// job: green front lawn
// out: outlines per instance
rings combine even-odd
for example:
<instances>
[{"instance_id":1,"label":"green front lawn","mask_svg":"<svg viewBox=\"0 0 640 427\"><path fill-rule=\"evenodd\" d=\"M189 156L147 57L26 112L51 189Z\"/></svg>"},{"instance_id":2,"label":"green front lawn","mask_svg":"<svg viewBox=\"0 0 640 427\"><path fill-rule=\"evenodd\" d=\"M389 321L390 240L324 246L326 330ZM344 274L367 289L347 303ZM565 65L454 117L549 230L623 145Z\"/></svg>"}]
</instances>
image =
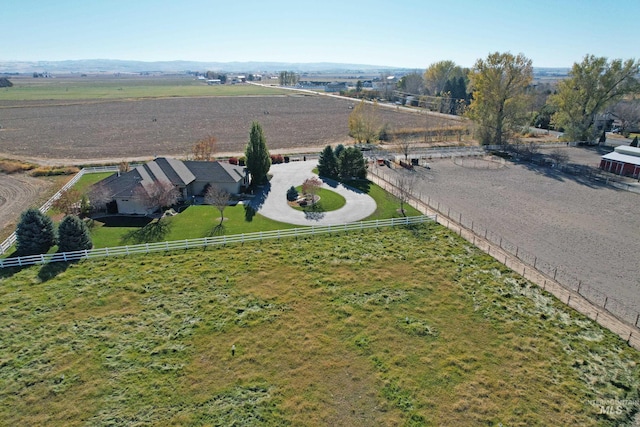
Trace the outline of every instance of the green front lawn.
<instances>
[{"instance_id":1,"label":"green front lawn","mask_svg":"<svg viewBox=\"0 0 640 427\"><path fill-rule=\"evenodd\" d=\"M295 204L291 206L294 209L302 211L325 212L335 211L343 207L346 203L346 199L339 194L327 189L319 188L316 195L319 197L319 201L312 205L302 206ZM302 194L302 186L299 186L295 188L301 196Z\"/></svg>"}]
</instances>

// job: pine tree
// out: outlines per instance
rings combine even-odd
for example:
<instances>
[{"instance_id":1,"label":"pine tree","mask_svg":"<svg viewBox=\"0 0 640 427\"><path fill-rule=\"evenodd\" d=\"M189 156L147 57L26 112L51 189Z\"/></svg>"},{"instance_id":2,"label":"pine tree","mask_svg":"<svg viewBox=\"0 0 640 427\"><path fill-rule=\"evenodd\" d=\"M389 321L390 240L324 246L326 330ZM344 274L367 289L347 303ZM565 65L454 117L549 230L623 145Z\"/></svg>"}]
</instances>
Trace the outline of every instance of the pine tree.
<instances>
[{"instance_id":1,"label":"pine tree","mask_svg":"<svg viewBox=\"0 0 640 427\"><path fill-rule=\"evenodd\" d=\"M246 163L246 167L251 175L252 185L258 185L267 181L267 174L271 165L271 160L261 125L257 122L253 122L250 133L249 141L245 149Z\"/></svg>"},{"instance_id":2,"label":"pine tree","mask_svg":"<svg viewBox=\"0 0 640 427\"><path fill-rule=\"evenodd\" d=\"M16 229L16 242L17 254L21 256L40 254L46 253L50 248L56 244L53 222L49 217L43 214L37 209L31 208L21 214L20 220Z\"/></svg>"},{"instance_id":3,"label":"pine tree","mask_svg":"<svg viewBox=\"0 0 640 427\"><path fill-rule=\"evenodd\" d=\"M78 217L74 215L66 215L60 223L58 229L58 247L60 252L66 252L90 249L92 248L92 243L89 230L84 222Z\"/></svg>"},{"instance_id":4,"label":"pine tree","mask_svg":"<svg viewBox=\"0 0 640 427\"><path fill-rule=\"evenodd\" d=\"M366 178L366 164L361 151L354 147L347 147L340 153L339 162L339 175L342 180L347 180L353 178Z\"/></svg>"},{"instance_id":5,"label":"pine tree","mask_svg":"<svg viewBox=\"0 0 640 427\"><path fill-rule=\"evenodd\" d=\"M338 163L337 158L333 150L330 145L327 145L321 153L319 157L318 166L318 172L320 176L331 178L337 178L338 174Z\"/></svg>"},{"instance_id":6,"label":"pine tree","mask_svg":"<svg viewBox=\"0 0 640 427\"><path fill-rule=\"evenodd\" d=\"M638 136L636 135L632 141L630 145L632 147L638 147Z\"/></svg>"}]
</instances>

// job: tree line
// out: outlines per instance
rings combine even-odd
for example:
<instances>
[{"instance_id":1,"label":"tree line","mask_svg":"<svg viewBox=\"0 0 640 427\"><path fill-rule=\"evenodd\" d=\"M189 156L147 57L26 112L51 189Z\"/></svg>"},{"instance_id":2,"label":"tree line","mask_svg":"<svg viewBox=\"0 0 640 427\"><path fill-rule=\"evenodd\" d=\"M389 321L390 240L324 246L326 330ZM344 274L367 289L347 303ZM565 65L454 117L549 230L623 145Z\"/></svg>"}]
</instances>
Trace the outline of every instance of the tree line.
<instances>
[{"instance_id":1,"label":"tree line","mask_svg":"<svg viewBox=\"0 0 640 427\"><path fill-rule=\"evenodd\" d=\"M484 58L478 59L472 68L463 68L448 60L440 61L430 65L423 74L417 71L404 75L396 84L396 89L401 90L403 95L412 94L419 100L425 97L435 98L435 109L443 113L463 115L473 121L475 136L482 144L503 144L515 141L529 126L563 131L567 140L592 142L602 135L614 115L621 123L619 132L625 135L640 125L640 84L638 78L640 71L640 60L609 59L587 54L582 61L573 65L567 78L554 85L546 83L534 84L532 61L522 54L517 54L494 52ZM375 123L375 105L359 104L349 118L350 135L358 142L368 142L385 137L383 126ZM364 90L360 81L353 91L355 96L363 98L380 96L378 92ZM603 114L610 116L601 120Z\"/></svg>"}]
</instances>

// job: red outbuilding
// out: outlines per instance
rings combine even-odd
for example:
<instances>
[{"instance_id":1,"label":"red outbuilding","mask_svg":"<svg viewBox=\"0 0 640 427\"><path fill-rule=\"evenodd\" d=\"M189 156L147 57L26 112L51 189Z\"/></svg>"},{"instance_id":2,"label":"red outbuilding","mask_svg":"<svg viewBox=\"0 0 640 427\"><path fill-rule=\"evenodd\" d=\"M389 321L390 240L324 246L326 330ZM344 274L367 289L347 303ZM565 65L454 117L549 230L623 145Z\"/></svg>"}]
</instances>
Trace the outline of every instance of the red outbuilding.
<instances>
[{"instance_id":1,"label":"red outbuilding","mask_svg":"<svg viewBox=\"0 0 640 427\"><path fill-rule=\"evenodd\" d=\"M620 146L615 147L614 151L601 157L600 168L605 171L613 173L618 175L629 176L636 178L640 178L640 148L627 146Z\"/></svg>"}]
</instances>

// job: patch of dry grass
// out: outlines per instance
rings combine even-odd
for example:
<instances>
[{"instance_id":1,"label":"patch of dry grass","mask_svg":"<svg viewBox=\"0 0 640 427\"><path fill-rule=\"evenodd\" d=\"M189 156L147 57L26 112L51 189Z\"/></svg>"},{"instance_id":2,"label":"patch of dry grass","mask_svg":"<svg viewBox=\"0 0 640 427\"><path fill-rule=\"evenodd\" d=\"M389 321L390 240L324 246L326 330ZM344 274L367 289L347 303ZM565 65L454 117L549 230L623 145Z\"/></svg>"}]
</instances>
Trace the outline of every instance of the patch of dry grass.
<instances>
[{"instance_id":1,"label":"patch of dry grass","mask_svg":"<svg viewBox=\"0 0 640 427\"><path fill-rule=\"evenodd\" d=\"M637 353L614 335L566 307L436 224L410 229L398 228L319 237L283 240L212 249L82 262L58 270L48 282L38 267L0 275L0 328L3 338L0 348L0 418L9 424L80 425L84 424L213 425L493 425L615 425L627 424L638 408L629 404L621 415L601 415L590 402L599 399L638 400L640 376Z\"/></svg>"}]
</instances>

